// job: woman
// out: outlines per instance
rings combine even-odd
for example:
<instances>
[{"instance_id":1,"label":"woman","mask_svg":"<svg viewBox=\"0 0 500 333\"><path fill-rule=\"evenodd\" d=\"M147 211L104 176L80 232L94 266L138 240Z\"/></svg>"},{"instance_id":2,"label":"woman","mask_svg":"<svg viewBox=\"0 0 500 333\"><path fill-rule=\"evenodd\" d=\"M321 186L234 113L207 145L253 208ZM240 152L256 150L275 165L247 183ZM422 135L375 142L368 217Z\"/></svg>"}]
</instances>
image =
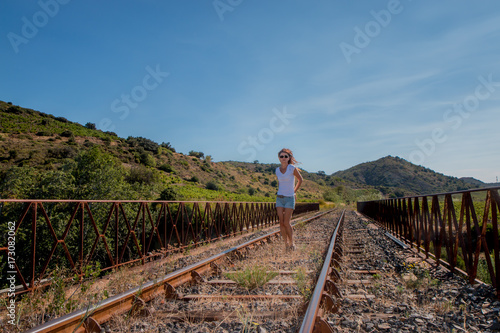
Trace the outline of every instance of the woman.
<instances>
[{"instance_id":1,"label":"woman","mask_svg":"<svg viewBox=\"0 0 500 333\"><path fill-rule=\"evenodd\" d=\"M291 150L284 148L278 153L279 160L281 164L276 170L276 174L279 182L279 186L276 201L276 207L280 225L280 229L281 235L284 240L285 244L287 250L295 250L295 245L293 239L293 231L290 223L293 211L295 207L295 194L301 185L303 179L298 168L295 167L296 161ZM297 178L297 183L295 186L295 178Z\"/></svg>"}]
</instances>

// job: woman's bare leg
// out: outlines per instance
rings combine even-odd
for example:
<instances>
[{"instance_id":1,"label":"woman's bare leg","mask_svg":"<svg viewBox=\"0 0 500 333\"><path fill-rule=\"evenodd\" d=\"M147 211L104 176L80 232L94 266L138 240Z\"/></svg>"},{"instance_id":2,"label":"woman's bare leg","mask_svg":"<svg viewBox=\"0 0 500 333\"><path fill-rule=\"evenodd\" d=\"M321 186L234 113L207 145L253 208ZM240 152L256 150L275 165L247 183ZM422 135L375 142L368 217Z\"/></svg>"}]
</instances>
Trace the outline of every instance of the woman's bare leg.
<instances>
[{"instance_id":1,"label":"woman's bare leg","mask_svg":"<svg viewBox=\"0 0 500 333\"><path fill-rule=\"evenodd\" d=\"M291 219L293 211L293 209L291 208L286 208L284 209L283 226L286 239L285 243L289 246L294 246L293 235L293 230L291 224Z\"/></svg>"},{"instance_id":2,"label":"woman's bare leg","mask_svg":"<svg viewBox=\"0 0 500 333\"><path fill-rule=\"evenodd\" d=\"M276 207L280 225L280 232L281 236L285 243L286 247L288 247L288 243L287 234L285 228L284 222L285 216L285 208L283 207Z\"/></svg>"}]
</instances>

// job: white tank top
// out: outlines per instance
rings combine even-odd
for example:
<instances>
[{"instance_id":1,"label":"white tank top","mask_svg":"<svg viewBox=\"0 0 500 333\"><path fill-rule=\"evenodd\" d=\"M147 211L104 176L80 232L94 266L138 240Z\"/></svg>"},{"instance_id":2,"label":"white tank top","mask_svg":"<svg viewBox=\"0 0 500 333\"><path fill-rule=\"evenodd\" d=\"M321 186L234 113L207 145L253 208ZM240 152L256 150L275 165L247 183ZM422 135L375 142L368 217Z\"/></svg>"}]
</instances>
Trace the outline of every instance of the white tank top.
<instances>
[{"instance_id":1,"label":"white tank top","mask_svg":"<svg viewBox=\"0 0 500 333\"><path fill-rule=\"evenodd\" d=\"M289 196L294 196L295 177L294 174L295 166L291 164L288 164L286 171L284 174L280 171L280 167L276 167L276 174L279 182L278 195Z\"/></svg>"}]
</instances>

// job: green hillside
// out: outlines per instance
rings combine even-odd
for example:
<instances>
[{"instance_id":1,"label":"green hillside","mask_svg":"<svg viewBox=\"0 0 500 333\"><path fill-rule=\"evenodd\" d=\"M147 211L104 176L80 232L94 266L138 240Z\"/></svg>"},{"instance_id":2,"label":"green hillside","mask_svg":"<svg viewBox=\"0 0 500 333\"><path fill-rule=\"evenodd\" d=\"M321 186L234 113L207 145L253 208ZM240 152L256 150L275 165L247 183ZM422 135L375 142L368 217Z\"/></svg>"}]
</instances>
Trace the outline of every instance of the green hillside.
<instances>
[{"instance_id":1,"label":"green hillside","mask_svg":"<svg viewBox=\"0 0 500 333\"><path fill-rule=\"evenodd\" d=\"M88 123L84 126L66 119L30 109L24 108L0 101L0 197L6 198L85 199L128 199L207 200L272 201L277 189L273 168L255 167L252 163L235 164L228 162L213 163L210 156L200 152L191 151L187 154L178 153L168 142L159 144L146 138L136 137L120 138L115 133L96 130L94 124ZM307 179L297 197L301 201L319 201L328 187Z\"/></svg>"},{"instance_id":2,"label":"green hillside","mask_svg":"<svg viewBox=\"0 0 500 333\"><path fill-rule=\"evenodd\" d=\"M201 152L191 151L187 154L178 153L168 142L159 144L143 137L120 138L115 133L99 131L92 122L82 125L60 117L0 101L0 198L76 199L215 200L250 201L272 201L278 188L274 171L278 164L249 163L233 161L213 162L210 155ZM387 197L450 191L479 187L477 182L449 177L410 163L400 158L388 156L375 161L361 164L328 176L323 172L310 172L303 170L304 183L298 194L299 201L354 202L358 200L372 200Z\"/></svg>"}]
</instances>

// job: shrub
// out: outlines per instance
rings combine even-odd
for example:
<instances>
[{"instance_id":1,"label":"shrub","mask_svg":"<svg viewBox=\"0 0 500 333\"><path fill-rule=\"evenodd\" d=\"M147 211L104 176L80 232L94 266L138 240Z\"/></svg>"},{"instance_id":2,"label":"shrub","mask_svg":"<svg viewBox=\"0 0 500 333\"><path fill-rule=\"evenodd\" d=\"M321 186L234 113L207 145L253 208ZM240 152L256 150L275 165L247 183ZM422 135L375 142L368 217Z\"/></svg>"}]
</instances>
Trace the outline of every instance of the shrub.
<instances>
[{"instance_id":1,"label":"shrub","mask_svg":"<svg viewBox=\"0 0 500 333\"><path fill-rule=\"evenodd\" d=\"M75 157L77 153L75 149L71 147L67 146L63 146L63 147L50 148L47 152L47 157L52 158L60 159L69 158Z\"/></svg>"},{"instance_id":2,"label":"shrub","mask_svg":"<svg viewBox=\"0 0 500 333\"><path fill-rule=\"evenodd\" d=\"M62 132L61 135L63 137L70 137L74 136L73 132L69 130L66 130Z\"/></svg>"},{"instance_id":3,"label":"shrub","mask_svg":"<svg viewBox=\"0 0 500 333\"><path fill-rule=\"evenodd\" d=\"M148 152L144 152L140 154L140 163L146 166L153 167L157 166L156 165L156 161L153 156L149 153Z\"/></svg>"},{"instance_id":4,"label":"shrub","mask_svg":"<svg viewBox=\"0 0 500 333\"><path fill-rule=\"evenodd\" d=\"M179 195L176 190L172 187L167 187L161 192L159 200L166 201L173 201L178 200Z\"/></svg>"},{"instance_id":5,"label":"shrub","mask_svg":"<svg viewBox=\"0 0 500 333\"><path fill-rule=\"evenodd\" d=\"M70 136L67 142L68 145L75 145L77 144L74 136Z\"/></svg>"},{"instance_id":6,"label":"shrub","mask_svg":"<svg viewBox=\"0 0 500 333\"><path fill-rule=\"evenodd\" d=\"M209 181L206 185L206 189L210 190L219 191L220 189L218 184L212 181Z\"/></svg>"},{"instance_id":7,"label":"shrub","mask_svg":"<svg viewBox=\"0 0 500 333\"><path fill-rule=\"evenodd\" d=\"M336 202L340 199L338 195L333 189L329 189L324 192L323 195L324 200L332 202Z\"/></svg>"},{"instance_id":8,"label":"shrub","mask_svg":"<svg viewBox=\"0 0 500 333\"><path fill-rule=\"evenodd\" d=\"M159 169L166 172L171 173L175 173L175 171L171 165L169 164L163 164L158 167L158 169Z\"/></svg>"},{"instance_id":9,"label":"shrub","mask_svg":"<svg viewBox=\"0 0 500 333\"><path fill-rule=\"evenodd\" d=\"M21 108L17 106L13 106L9 107L6 111L7 113L22 114L23 112Z\"/></svg>"},{"instance_id":10,"label":"shrub","mask_svg":"<svg viewBox=\"0 0 500 333\"><path fill-rule=\"evenodd\" d=\"M18 153L17 150L9 150L9 159L16 159L18 157Z\"/></svg>"},{"instance_id":11,"label":"shrub","mask_svg":"<svg viewBox=\"0 0 500 333\"><path fill-rule=\"evenodd\" d=\"M141 137L135 137L129 136L126 140L127 143L132 147L141 147L145 150L155 153L157 152L159 145L155 142L149 139L148 139Z\"/></svg>"},{"instance_id":12,"label":"shrub","mask_svg":"<svg viewBox=\"0 0 500 333\"><path fill-rule=\"evenodd\" d=\"M196 176L192 176L189 180L189 181L194 182L199 182L199 178Z\"/></svg>"},{"instance_id":13,"label":"shrub","mask_svg":"<svg viewBox=\"0 0 500 333\"><path fill-rule=\"evenodd\" d=\"M55 117L56 120L64 123L68 123L69 122L66 118L62 117Z\"/></svg>"},{"instance_id":14,"label":"shrub","mask_svg":"<svg viewBox=\"0 0 500 333\"><path fill-rule=\"evenodd\" d=\"M126 181L130 183L150 184L154 182L156 179L156 177L153 171L145 167L141 166L135 166L131 168L129 173L126 178Z\"/></svg>"},{"instance_id":15,"label":"shrub","mask_svg":"<svg viewBox=\"0 0 500 333\"><path fill-rule=\"evenodd\" d=\"M212 170L208 164L205 163L200 165L201 170L207 172L211 172Z\"/></svg>"},{"instance_id":16,"label":"shrub","mask_svg":"<svg viewBox=\"0 0 500 333\"><path fill-rule=\"evenodd\" d=\"M38 136L52 136L52 133L51 133L47 131L40 131L35 134Z\"/></svg>"}]
</instances>

